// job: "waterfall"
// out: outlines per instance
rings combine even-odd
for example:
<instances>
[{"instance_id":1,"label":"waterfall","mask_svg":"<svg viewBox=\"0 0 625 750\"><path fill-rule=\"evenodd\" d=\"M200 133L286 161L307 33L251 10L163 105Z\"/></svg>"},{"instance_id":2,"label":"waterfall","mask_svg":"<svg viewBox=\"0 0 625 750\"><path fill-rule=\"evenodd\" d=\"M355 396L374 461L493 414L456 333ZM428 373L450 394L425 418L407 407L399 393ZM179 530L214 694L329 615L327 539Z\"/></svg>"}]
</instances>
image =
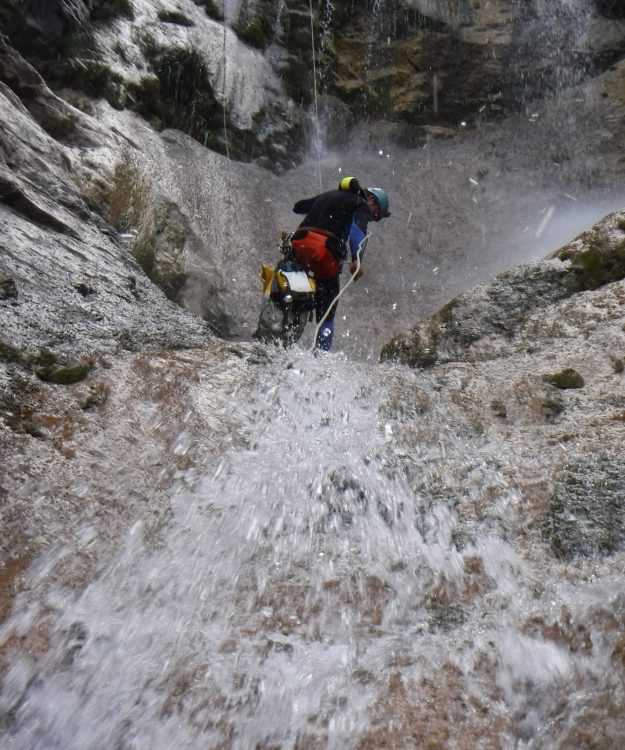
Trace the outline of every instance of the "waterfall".
<instances>
[{"instance_id":1,"label":"waterfall","mask_svg":"<svg viewBox=\"0 0 625 750\"><path fill-rule=\"evenodd\" d=\"M196 465L171 494L171 518L156 536L138 519L114 559L80 592L50 584L40 605L24 594L0 632L1 639L24 639L43 618L48 650L36 660L15 657L5 675L0 702L12 748L94 750L104 747L231 747L329 748L412 747L462 736L503 748L524 747L543 730L564 694L581 700L602 673L609 644L597 646L591 655L543 634L563 608L579 618L601 593L594 585L574 585L560 579L560 566L538 554L528 558L518 521L523 492L508 477L524 448L483 440L468 454L465 443L475 428L440 399L438 378L388 369L381 383L378 367L359 366L335 354L321 359L297 350L273 359L248 398L235 393L217 407L225 415L234 408L243 425L237 442L209 472ZM607 601L625 595L622 576L607 565L601 588ZM56 549L40 565L40 584L65 553ZM185 431L172 440L172 450L183 456L193 438ZM522 460L538 481L542 470L539 458L527 453ZM415 431L420 437L410 450L401 440Z\"/></svg>"},{"instance_id":2,"label":"waterfall","mask_svg":"<svg viewBox=\"0 0 625 750\"><path fill-rule=\"evenodd\" d=\"M8 469L0 487L9 547L21 553L0 568L0 744L19 750L205 750L405 750L424 747L535 750L590 744L596 734L618 748L623 732L625 593L619 518L623 474L619 451L623 421L622 284L538 306L518 340L505 327L528 291L542 294L529 275L481 289L458 327L453 302L424 327L423 371L376 361L381 344L486 276L553 250L624 201L620 171L592 181L616 150L597 156L584 136L596 121L585 116L596 92L582 85L588 72L587 35L593 6L580 0L510 0L513 43L507 81L515 116L495 125L461 129L462 137L373 150L365 137L348 150L324 153L326 175L355 173L364 185L381 184L391 195L393 218L372 228L363 277L340 301L335 353L313 356L304 344L286 352L242 340L218 343L203 327L190 337L156 290L90 216L103 188L83 206L69 167L87 158L101 181L113 162L114 147L55 143L35 123L29 135L34 155L17 190L7 179L3 206L17 282L2 269L2 308L17 331L26 306L39 308L27 322L36 333L2 349L2 437ZM136 155L120 181L156 209L155 187L172 218L166 228L205 271L186 292L200 305L229 293L210 313L257 316L259 260L276 260L275 228L295 221L290 205L316 188L310 163L280 176L244 161L227 161L179 132L157 133L132 113L100 104L84 131L92 139L114 136ZM223 2L224 22L200 26L200 6L186 9L198 25L167 27L160 35L178 40L187 33L215 64L211 69L231 122L252 129L255 100L276 49L249 50L230 26L241 3ZM94 359L89 378L71 385L38 382L23 362L40 371L57 339L70 352L78 335L85 351L99 335L108 351ZM414 0L410 9L447 28L449 45L465 41L481 5L452 0ZM571 530L598 522L613 546L596 555L592 540L564 559L554 549L554 528L563 547ZM73 301L63 331L31 270L39 264ZM549 375L575 355L584 367L585 387L561 395ZM316 48L329 57L333 41L326 27L354 7L327 2L320 13L325 26ZM8 116L6 174L30 143ZM374 31L392 29L394 3L369 2ZM309 21L307 5L293 9L280 1L274 39L298 13ZM28 110L3 89L3 110L29 123ZM619 263L625 218L606 229ZM450 92L442 77L426 71L436 93L434 111ZM159 25L151 2L134 1L148 28ZM365 73L375 77L378 50L368 35ZM597 513L587 512L586 496L598 487ZM551 258L547 281L557 277L565 263ZM455 345L470 350L475 358L455 362ZM445 363L434 361L434 350L448 342ZM57 165L44 182L51 144ZM66 2L76 17L86 3ZM41 352L26 361L28 346Z\"/></svg>"},{"instance_id":3,"label":"waterfall","mask_svg":"<svg viewBox=\"0 0 625 750\"><path fill-rule=\"evenodd\" d=\"M512 52L513 64L523 100L529 107L531 101L550 93L556 96L582 81L589 71L588 31L594 12L593 4L585 0L533 0L529 3L517 0L518 16L518 25Z\"/></svg>"}]
</instances>

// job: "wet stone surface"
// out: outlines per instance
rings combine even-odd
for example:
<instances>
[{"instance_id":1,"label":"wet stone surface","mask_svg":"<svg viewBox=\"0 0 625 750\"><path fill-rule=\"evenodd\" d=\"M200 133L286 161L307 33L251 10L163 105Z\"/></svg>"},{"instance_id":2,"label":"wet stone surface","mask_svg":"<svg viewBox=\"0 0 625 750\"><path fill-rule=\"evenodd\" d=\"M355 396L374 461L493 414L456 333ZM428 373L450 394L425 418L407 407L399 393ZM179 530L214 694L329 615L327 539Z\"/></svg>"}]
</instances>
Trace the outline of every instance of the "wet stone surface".
<instances>
[{"instance_id":1,"label":"wet stone surface","mask_svg":"<svg viewBox=\"0 0 625 750\"><path fill-rule=\"evenodd\" d=\"M567 465L558 476L553 494L550 499L544 524L544 532L554 553L562 559L571 560L579 556L612 555L625 545L625 463L620 456L603 451L599 455L581 459L576 463Z\"/></svg>"}]
</instances>

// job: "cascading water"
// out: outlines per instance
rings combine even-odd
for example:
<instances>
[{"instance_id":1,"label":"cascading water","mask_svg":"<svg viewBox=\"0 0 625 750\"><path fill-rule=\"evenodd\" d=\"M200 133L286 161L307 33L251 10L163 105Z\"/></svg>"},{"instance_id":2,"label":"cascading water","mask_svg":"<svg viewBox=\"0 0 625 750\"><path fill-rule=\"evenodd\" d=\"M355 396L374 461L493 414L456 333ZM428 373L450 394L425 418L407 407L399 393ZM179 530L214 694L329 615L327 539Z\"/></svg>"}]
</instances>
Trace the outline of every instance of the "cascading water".
<instances>
[{"instance_id":1,"label":"cascading water","mask_svg":"<svg viewBox=\"0 0 625 750\"><path fill-rule=\"evenodd\" d=\"M560 610L579 618L599 600L625 596L624 582L607 565L600 586L560 580L561 568L535 549L530 557L519 514L521 494L508 476L523 447L502 447L485 437L473 454L466 451L465 438L474 428L440 401L438 379L385 368L385 385L380 385L380 367L356 365L338 354L319 358L295 350L268 365L249 399L225 401L221 410L236 409L245 425L235 447L189 491L173 493L171 520L157 537L146 535L139 519L114 560L79 593L52 586L39 604L23 595L0 632L0 641L16 640L44 621L49 649L37 658L15 657L7 671L0 696L5 746L34 749L159 748L417 748L432 743L447 747L549 747L537 739L565 695L581 703L601 680L611 643L597 641L591 657L586 648L566 648L545 629L562 627L562 639L577 637ZM188 451L190 437L185 433L171 444L174 451ZM527 455L525 467L540 474L540 457ZM42 581L56 562L53 555L40 566ZM407 448L408 435L420 435L414 449Z\"/></svg>"},{"instance_id":2,"label":"cascading water","mask_svg":"<svg viewBox=\"0 0 625 750\"><path fill-rule=\"evenodd\" d=\"M588 44L588 34L595 11L593 3L586 0L535 0L531 2L517 2L518 14L517 27L511 54L512 76L518 80L511 88L526 107L531 107L533 102L549 94L557 96L584 80L590 69L590 52Z\"/></svg>"},{"instance_id":3,"label":"cascading water","mask_svg":"<svg viewBox=\"0 0 625 750\"><path fill-rule=\"evenodd\" d=\"M623 686L616 669L625 595L619 555L565 564L555 560L537 526L532 501L533 487L547 482L546 459L521 441L497 439L461 408L474 373L420 373L355 363L339 355L318 358L297 350L287 354L273 352L250 395L234 394L215 409L242 422L220 462L192 465L170 492L171 512L156 531L140 516L112 560L74 590L62 587L49 573L74 550L60 543L29 571L31 588L19 596L1 627L0 737L6 746L25 749L158 748L383 748L552 748L588 716L590 726L599 726L624 704ZM416 283L390 247L428 238L421 183L414 189L422 157L431 175L432 209L445 203L433 226L448 227L462 189L471 210L482 200L482 144L473 143L474 156L440 147L430 161L430 141L423 157L406 154L381 169L360 159L369 174L381 174L395 189L393 211L405 226L392 228L378 257L380 285L393 302L406 285L408 300ZM434 246L430 266L415 264L414 278L441 265L441 246L452 260L448 233ZM171 452L184 457L193 439L187 430L171 442ZM205 183L184 178L203 213ZM467 255L468 210L454 231ZM570 20L585 8L572 2L555 4ZM148 421L157 409L142 392L139 413ZM116 479L119 507L132 506L121 480ZM88 526L79 528L79 541L87 547L96 533ZM548 68L568 74L569 52ZM526 253L537 252L532 233L520 237ZM98 460L104 460L114 438L104 434ZM415 231L410 216L422 209L423 227ZM547 20L554 6L541 2L534 5ZM168 455L156 456L145 470L167 463ZM531 189L522 173L515 189ZM441 392L451 384L455 390L446 401ZM556 35L544 36L547 51ZM457 3L435 3L455 11ZM501 202L514 202L509 190Z\"/></svg>"}]
</instances>

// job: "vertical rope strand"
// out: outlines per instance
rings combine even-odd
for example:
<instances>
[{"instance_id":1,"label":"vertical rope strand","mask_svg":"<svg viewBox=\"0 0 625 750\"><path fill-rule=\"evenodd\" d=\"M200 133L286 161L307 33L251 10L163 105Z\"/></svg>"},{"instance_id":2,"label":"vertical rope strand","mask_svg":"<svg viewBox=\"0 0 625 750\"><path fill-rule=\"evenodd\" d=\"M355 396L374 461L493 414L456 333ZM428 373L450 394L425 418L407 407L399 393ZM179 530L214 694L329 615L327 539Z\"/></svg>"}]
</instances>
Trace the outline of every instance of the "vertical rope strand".
<instances>
[{"instance_id":1,"label":"vertical rope strand","mask_svg":"<svg viewBox=\"0 0 625 750\"><path fill-rule=\"evenodd\" d=\"M222 89L223 111L223 120L226 155L229 162L230 160L227 123L227 110L226 87L227 45L226 1L223 0L222 6L223 12L223 27L224 31L223 38L223 80Z\"/></svg>"},{"instance_id":2,"label":"vertical rope strand","mask_svg":"<svg viewBox=\"0 0 625 750\"><path fill-rule=\"evenodd\" d=\"M310 14L311 40L313 67L313 79L314 93L315 111L316 133L317 168L318 169L319 187L319 191L322 192L321 162L320 155L320 143L319 120L317 85L316 58L315 51L314 26L312 0L309 0Z\"/></svg>"}]
</instances>

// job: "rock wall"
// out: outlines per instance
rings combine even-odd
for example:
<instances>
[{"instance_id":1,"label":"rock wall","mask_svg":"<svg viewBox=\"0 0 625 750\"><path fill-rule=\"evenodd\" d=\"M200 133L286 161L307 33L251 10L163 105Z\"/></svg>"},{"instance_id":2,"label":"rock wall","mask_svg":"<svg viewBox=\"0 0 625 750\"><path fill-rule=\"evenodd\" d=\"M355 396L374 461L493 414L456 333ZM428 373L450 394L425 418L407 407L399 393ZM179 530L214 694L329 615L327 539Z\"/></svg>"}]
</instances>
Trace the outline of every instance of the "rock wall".
<instances>
[{"instance_id":1,"label":"rock wall","mask_svg":"<svg viewBox=\"0 0 625 750\"><path fill-rule=\"evenodd\" d=\"M552 257L510 270L452 300L430 319L418 324L409 332L395 336L382 350L381 361L396 361L414 367L430 367L439 363L496 358L509 351L531 351L534 326L532 322L537 316L553 318L553 326L565 333L567 322L562 301L578 296L576 302L582 306L586 298L582 294L625 279L625 211L611 215L561 249Z\"/></svg>"},{"instance_id":2,"label":"rock wall","mask_svg":"<svg viewBox=\"0 0 625 750\"><path fill-rule=\"evenodd\" d=\"M0 22L14 44L58 93L88 112L91 100L103 97L116 108L137 111L157 128L173 127L184 130L204 145L238 159L253 160L279 171L301 161L312 138L316 137L315 114L319 115L325 145L332 146L346 142L356 121L374 135L384 134L389 140L415 146L429 133L441 134L440 128L456 130L499 119L550 93L601 73L622 58L625 51L625 23L612 3L493 0L481 3L457 0L323 2L310 18L310 5L300 0L256 0L222 5L202 0L180 0L176 5L134 0L99 0L22 4L9 0L1 11Z\"/></svg>"}]
</instances>

